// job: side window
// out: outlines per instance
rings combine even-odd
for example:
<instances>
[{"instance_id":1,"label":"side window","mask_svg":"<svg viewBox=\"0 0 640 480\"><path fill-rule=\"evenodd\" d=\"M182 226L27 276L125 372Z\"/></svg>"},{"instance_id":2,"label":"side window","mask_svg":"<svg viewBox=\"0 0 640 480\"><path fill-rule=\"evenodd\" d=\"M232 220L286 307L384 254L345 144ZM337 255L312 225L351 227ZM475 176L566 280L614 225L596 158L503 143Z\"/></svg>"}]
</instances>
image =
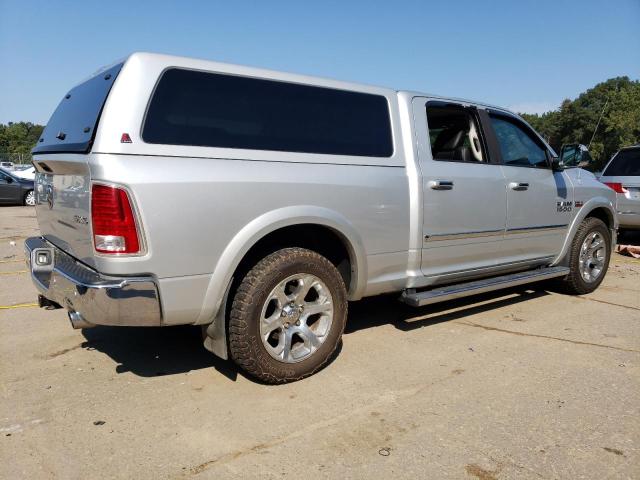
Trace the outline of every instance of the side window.
<instances>
[{"instance_id":1,"label":"side window","mask_svg":"<svg viewBox=\"0 0 640 480\"><path fill-rule=\"evenodd\" d=\"M531 133L513 121L497 116L490 115L491 121L496 135L499 147L501 152L504 165L513 166L520 166L542 168L548 168L546 152L544 148L532 137Z\"/></svg>"},{"instance_id":2,"label":"side window","mask_svg":"<svg viewBox=\"0 0 640 480\"><path fill-rule=\"evenodd\" d=\"M8 182L7 178L9 177L0 171L0 184L7 184Z\"/></svg>"},{"instance_id":3,"label":"side window","mask_svg":"<svg viewBox=\"0 0 640 480\"><path fill-rule=\"evenodd\" d=\"M622 150L616 155L608 166L602 176L640 176L640 149L628 149L626 150Z\"/></svg>"},{"instance_id":4,"label":"side window","mask_svg":"<svg viewBox=\"0 0 640 480\"><path fill-rule=\"evenodd\" d=\"M388 101L384 96L287 82L173 68L166 71L160 78L146 115L142 136L146 143L309 153L318 154L388 157L393 156L393 143Z\"/></svg>"},{"instance_id":5,"label":"side window","mask_svg":"<svg viewBox=\"0 0 640 480\"><path fill-rule=\"evenodd\" d=\"M434 160L445 161L470 162L488 162L487 158L480 136L480 131L477 120L471 111L462 107L450 106L432 106L428 104L426 110L432 156Z\"/></svg>"}]
</instances>

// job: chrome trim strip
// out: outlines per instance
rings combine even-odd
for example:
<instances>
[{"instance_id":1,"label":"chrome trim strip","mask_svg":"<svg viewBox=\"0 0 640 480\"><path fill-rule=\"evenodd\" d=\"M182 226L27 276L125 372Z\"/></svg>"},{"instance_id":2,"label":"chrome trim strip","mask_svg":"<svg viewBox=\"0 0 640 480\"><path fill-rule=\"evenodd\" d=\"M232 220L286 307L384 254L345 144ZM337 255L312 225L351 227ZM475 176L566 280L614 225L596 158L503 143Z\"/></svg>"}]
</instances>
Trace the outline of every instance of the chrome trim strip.
<instances>
[{"instance_id":1,"label":"chrome trim strip","mask_svg":"<svg viewBox=\"0 0 640 480\"><path fill-rule=\"evenodd\" d=\"M470 238L489 237L504 235L525 233L547 231L569 228L567 223L562 225L548 225L529 227L523 227L495 230L476 231L470 232L451 233L430 235L425 235L425 241L431 242L435 241L454 240Z\"/></svg>"},{"instance_id":2,"label":"chrome trim strip","mask_svg":"<svg viewBox=\"0 0 640 480\"><path fill-rule=\"evenodd\" d=\"M506 235L512 234L516 234L536 232L556 230L562 229L566 229L570 226L567 223L562 225L548 225L542 226L528 227L510 228L506 230Z\"/></svg>"},{"instance_id":3,"label":"chrome trim strip","mask_svg":"<svg viewBox=\"0 0 640 480\"><path fill-rule=\"evenodd\" d=\"M449 233L445 234L425 235L425 241L442 241L447 240L473 238L484 237L501 236L506 232L503 228L499 230L495 230L475 231L471 232Z\"/></svg>"}]
</instances>

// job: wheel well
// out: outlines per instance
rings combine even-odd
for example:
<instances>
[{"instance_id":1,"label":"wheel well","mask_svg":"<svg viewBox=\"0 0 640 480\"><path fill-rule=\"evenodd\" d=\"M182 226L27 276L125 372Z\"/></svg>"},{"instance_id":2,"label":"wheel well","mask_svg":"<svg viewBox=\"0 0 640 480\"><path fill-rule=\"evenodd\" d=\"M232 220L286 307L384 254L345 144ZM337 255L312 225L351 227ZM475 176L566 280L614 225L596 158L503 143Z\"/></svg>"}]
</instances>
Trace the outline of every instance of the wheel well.
<instances>
[{"instance_id":1,"label":"wheel well","mask_svg":"<svg viewBox=\"0 0 640 480\"><path fill-rule=\"evenodd\" d=\"M597 218L604 222L609 229L613 228L613 217L610 211L602 207L598 207L587 214L586 218L593 217Z\"/></svg>"},{"instance_id":2,"label":"wheel well","mask_svg":"<svg viewBox=\"0 0 640 480\"><path fill-rule=\"evenodd\" d=\"M326 226L314 224L300 224L281 228L270 233L261 239L247 252L234 272L233 290L244 276L255 264L268 255L283 248L294 247L304 248L315 251L326 258L335 266L342 277L346 287L349 291L352 277L352 260L347 241L341 234Z\"/></svg>"}]
</instances>

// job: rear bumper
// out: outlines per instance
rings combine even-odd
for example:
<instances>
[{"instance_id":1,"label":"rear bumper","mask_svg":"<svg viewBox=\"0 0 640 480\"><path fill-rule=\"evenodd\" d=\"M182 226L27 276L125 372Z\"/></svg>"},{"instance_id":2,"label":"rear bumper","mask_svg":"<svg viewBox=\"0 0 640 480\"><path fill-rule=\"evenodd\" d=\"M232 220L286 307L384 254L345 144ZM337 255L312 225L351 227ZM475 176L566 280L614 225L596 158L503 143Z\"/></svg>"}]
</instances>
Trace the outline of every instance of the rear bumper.
<instances>
[{"instance_id":1,"label":"rear bumper","mask_svg":"<svg viewBox=\"0 0 640 480\"><path fill-rule=\"evenodd\" d=\"M619 228L625 228L640 229L640 211L636 212L626 211L618 212L617 215L619 224Z\"/></svg>"},{"instance_id":2,"label":"rear bumper","mask_svg":"<svg viewBox=\"0 0 640 480\"><path fill-rule=\"evenodd\" d=\"M94 325L129 326L161 326L162 312L158 288L154 279L150 276L124 277L105 276L86 266L41 237L31 237L25 241L25 254L33 282L44 298L68 310L74 327L82 328ZM38 271L31 265L32 251L39 248L46 248L52 250L54 262L52 271Z\"/></svg>"}]
</instances>

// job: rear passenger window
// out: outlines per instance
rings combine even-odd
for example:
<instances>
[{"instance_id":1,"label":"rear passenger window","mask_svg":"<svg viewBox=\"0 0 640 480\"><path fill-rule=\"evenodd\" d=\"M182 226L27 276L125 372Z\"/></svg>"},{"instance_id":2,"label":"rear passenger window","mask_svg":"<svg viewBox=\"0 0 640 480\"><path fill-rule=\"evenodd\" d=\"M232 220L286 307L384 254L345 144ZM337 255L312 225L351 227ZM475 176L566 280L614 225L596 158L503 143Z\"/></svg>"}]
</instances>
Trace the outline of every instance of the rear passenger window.
<instances>
[{"instance_id":1,"label":"rear passenger window","mask_svg":"<svg viewBox=\"0 0 640 480\"><path fill-rule=\"evenodd\" d=\"M602 175L604 176L640 176L640 148L634 148L636 149L621 150L613 159Z\"/></svg>"},{"instance_id":2,"label":"rear passenger window","mask_svg":"<svg viewBox=\"0 0 640 480\"><path fill-rule=\"evenodd\" d=\"M431 106L427 105L427 119L432 156L434 160L469 162L486 162L487 158L481 140L477 121L472 111L461 106Z\"/></svg>"},{"instance_id":3,"label":"rear passenger window","mask_svg":"<svg viewBox=\"0 0 640 480\"><path fill-rule=\"evenodd\" d=\"M163 74L157 86L147 112L142 135L145 142L159 144L184 145L360 156L389 157L393 154L391 127L387 100L383 96L260 79L171 68Z\"/></svg>"},{"instance_id":4,"label":"rear passenger window","mask_svg":"<svg viewBox=\"0 0 640 480\"><path fill-rule=\"evenodd\" d=\"M497 138L504 165L544 168L548 167L546 151L533 137L531 133L524 130L524 128L514 122L498 116L490 115L491 121Z\"/></svg>"}]
</instances>

